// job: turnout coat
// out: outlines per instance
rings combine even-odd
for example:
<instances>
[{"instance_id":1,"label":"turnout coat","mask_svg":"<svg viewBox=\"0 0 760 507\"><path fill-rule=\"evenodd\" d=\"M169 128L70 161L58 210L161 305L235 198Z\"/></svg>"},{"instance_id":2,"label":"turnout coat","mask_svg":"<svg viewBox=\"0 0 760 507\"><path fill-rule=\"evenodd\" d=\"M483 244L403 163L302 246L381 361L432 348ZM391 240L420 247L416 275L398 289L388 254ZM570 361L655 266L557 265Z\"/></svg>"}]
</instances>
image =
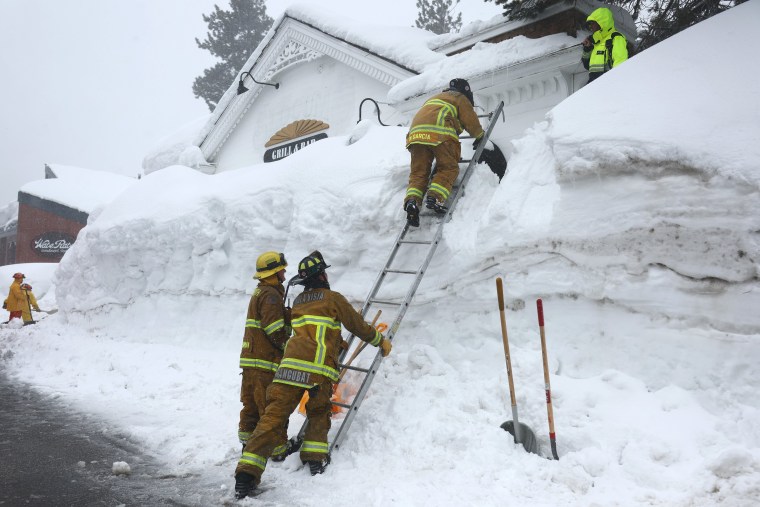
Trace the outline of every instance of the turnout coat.
<instances>
[{"instance_id":1,"label":"turnout coat","mask_svg":"<svg viewBox=\"0 0 760 507\"><path fill-rule=\"evenodd\" d=\"M340 293L324 288L306 289L295 299L292 310L292 322L293 334L288 343L273 383L280 383L308 389L326 381L337 382L339 374L338 357L342 348L341 325L362 340L378 347L382 339L381 333L364 321L362 315L354 309Z\"/></svg>"}]
</instances>

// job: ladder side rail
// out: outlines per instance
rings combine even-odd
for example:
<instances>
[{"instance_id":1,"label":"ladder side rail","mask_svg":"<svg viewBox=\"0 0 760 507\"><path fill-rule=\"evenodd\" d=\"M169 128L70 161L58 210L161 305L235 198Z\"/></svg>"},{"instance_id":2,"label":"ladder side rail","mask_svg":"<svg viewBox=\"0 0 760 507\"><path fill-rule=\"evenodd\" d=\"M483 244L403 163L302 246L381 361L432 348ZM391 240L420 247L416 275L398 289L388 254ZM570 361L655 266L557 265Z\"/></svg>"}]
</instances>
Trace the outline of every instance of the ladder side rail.
<instances>
[{"instance_id":1,"label":"ladder side rail","mask_svg":"<svg viewBox=\"0 0 760 507\"><path fill-rule=\"evenodd\" d=\"M340 444L363 400L379 368L380 363L383 358L378 350L374 359L365 376L357 393L351 402L351 407L342 421L330 445L330 452L335 448L339 448ZM392 341L405 315L436 250L442 236L442 231L446 221L442 221L439 225L438 229L430 246L428 253L418 271L415 279L408 291L392 325L389 329L385 336L388 340Z\"/></svg>"},{"instance_id":2,"label":"ladder side rail","mask_svg":"<svg viewBox=\"0 0 760 507\"><path fill-rule=\"evenodd\" d=\"M408 231L409 226L406 224L399 233L395 241L394 246L391 251L386 262L376 278L374 283L363 304L360 312L362 317L366 319L367 313L372 305L371 300L375 297L387 274L386 271L395 259L402 241ZM348 347L339 353L339 362L342 364L354 340L355 336L352 332L347 339Z\"/></svg>"},{"instance_id":3,"label":"ladder side rail","mask_svg":"<svg viewBox=\"0 0 760 507\"><path fill-rule=\"evenodd\" d=\"M456 205L462 191L471 177L472 171L484 149L497 122L498 118L502 111L504 106L504 102L500 101L496 109L490 115L490 121L485 131L482 139L467 167L460 183L457 187L453 189L453 193L447 212L443 217L442 224L447 223Z\"/></svg>"},{"instance_id":4,"label":"ladder side rail","mask_svg":"<svg viewBox=\"0 0 760 507\"><path fill-rule=\"evenodd\" d=\"M351 404L351 408L347 412L330 444L329 452L340 447L341 443L352 423L361 403L369 389L382 361L382 355L378 349L372 363L354 399Z\"/></svg>"}]
</instances>

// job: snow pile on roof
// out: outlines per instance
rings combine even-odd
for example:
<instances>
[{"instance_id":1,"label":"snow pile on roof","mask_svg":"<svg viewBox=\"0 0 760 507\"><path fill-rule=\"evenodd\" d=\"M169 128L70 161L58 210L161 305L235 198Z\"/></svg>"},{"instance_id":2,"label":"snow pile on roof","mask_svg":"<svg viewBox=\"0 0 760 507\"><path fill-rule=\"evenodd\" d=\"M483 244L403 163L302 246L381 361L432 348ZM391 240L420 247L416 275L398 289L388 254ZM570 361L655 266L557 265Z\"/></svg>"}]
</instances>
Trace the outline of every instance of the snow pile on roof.
<instances>
[{"instance_id":1,"label":"snow pile on roof","mask_svg":"<svg viewBox=\"0 0 760 507\"><path fill-rule=\"evenodd\" d=\"M0 208L0 232L9 228L13 227L17 224L18 212L18 202L14 201Z\"/></svg>"},{"instance_id":2,"label":"snow pile on roof","mask_svg":"<svg viewBox=\"0 0 760 507\"><path fill-rule=\"evenodd\" d=\"M520 35L498 43L478 43L471 50L445 58L445 60L428 65L422 73L398 83L388 92L388 100L392 103L398 103L413 97L434 92L447 87L450 80L456 77L463 77L470 79L488 75L515 64L543 56L578 44L578 39L562 34L556 34L536 39L530 39Z\"/></svg>"},{"instance_id":3,"label":"snow pile on roof","mask_svg":"<svg viewBox=\"0 0 760 507\"><path fill-rule=\"evenodd\" d=\"M547 120L518 141L503 183L479 166L454 214L431 265L347 437L324 475L310 479L296 455L266 468L262 501L279 505L426 505L551 506L562 505L751 506L760 495L760 381L760 251L758 240L760 152L750 143L737 153L737 143L760 137L760 124L748 120L759 105L760 72L711 47L717 34L733 33L737 47L751 47L760 2L752 0L653 47L563 102ZM265 250L285 251L291 266L316 247L327 257L331 285L355 303L362 302L382 266L404 217L401 207L409 171L403 128L374 126L353 144L337 136L316 143L281 161L207 177L180 166L152 174L120 195L82 231L59 265L56 294L61 311L33 329L0 330L0 354L10 373L102 417L111 434L126 434L166 461L166 473L194 477L173 501L207 506L232 497L232 473L240 455L237 433L240 377L237 366L256 257ZM520 420L535 431L545 457L548 453L545 398L535 298L544 300L559 462L526 453L498 426L511 416L493 279L500 274L505 280L508 325ZM707 93L722 100L721 107L700 102ZM304 420L296 413L290 420L291 436ZM424 216L420 236L431 225Z\"/></svg>"},{"instance_id":4,"label":"snow pile on roof","mask_svg":"<svg viewBox=\"0 0 760 507\"><path fill-rule=\"evenodd\" d=\"M199 132L210 120L211 112L181 127L174 132L159 140L156 144L144 158L142 166L145 174L173 165L180 164L197 169L206 162L202 155L196 157L192 154L200 152L195 142Z\"/></svg>"},{"instance_id":5,"label":"snow pile on roof","mask_svg":"<svg viewBox=\"0 0 760 507\"><path fill-rule=\"evenodd\" d=\"M57 177L28 183L21 187L21 192L64 205L86 213L90 213L99 207L110 202L123 191L136 183L136 179L113 173L86 169L70 166L51 164L49 166Z\"/></svg>"},{"instance_id":6,"label":"snow pile on roof","mask_svg":"<svg viewBox=\"0 0 760 507\"><path fill-rule=\"evenodd\" d=\"M332 36L363 48L375 54L388 59L399 65L414 71L420 71L428 65L445 59L445 55L438 54L429 49L428 42L437 35L433 33L422 29L412 27L384 26L372 24L370 19L366 24L358 23L354 20L333 13L320 7L316 7L312 4L297 4L287 8L284 15L288 16L308 24Z\"/></svg>"},{"instance_id":7,"label":"snow pile on roof","mask_svg":"<svg viewBox=\"0 0 760 507\"><path fill-rule=\"evenodd\" d=\"M678 160L681 164L700 168L706 181L717 173L755 189L760 183L760 171L757 164L760 152L757 130L760 108L757 92L760 87L760 69L746 65L746 56L739 52L726 52L711 39L725 32L724 16L738 18L739 12L757 10L757 1L747 6L706 21L693 28L680 33L676 42L669 39L634 57L605 76L605 85L588 85L559 105L549 115L550 127L548 131L563 172L578 174L605 174L611 166L631 171L653 160ZM745 38L732 27L729 32L740 41ZM705 72L704 61L713 61L712 72ZM693 124L685 125L687 118L693 118ZM664 111L677 111L669 115Z\"/></svg>"}]
</instances>

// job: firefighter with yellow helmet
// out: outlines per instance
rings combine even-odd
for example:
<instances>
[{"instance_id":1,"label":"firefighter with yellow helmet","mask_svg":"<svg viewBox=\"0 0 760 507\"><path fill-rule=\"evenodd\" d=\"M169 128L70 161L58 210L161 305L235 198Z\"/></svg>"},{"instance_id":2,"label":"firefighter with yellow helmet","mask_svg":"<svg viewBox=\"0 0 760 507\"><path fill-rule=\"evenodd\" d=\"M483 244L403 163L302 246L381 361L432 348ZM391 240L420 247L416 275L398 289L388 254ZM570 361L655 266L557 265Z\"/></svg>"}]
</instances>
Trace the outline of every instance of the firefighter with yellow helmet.
<instances>
[{"instance_id":1,"label":"firefighter with yellow helmet","mask_svg":"<svg viewBox=\"0 0 760 507\"><path fill-rule=\"evenodd\" d=\"M256 262L256 273L253 277L260 281L249 302L242 348L239 365L242 369L242 378L240 399L243 405L240 415L238 433L239 440L244 446L259 422L266 406L266 389L272 382L291 332L285 309L284 298L285 289L283 285L287 263L283 253L269 251L260 255ZM295 442L287 442L287 420L277 433L278 445L274 455L282 455L282 460L288 454Z\"/></svg>"},{"instance_id":2,"label":"firefighter with yellow helmet","mask_svg":"<svg viewBox=\"0 0 760 507\"><path fill-rule=\"evenodd\" d=\"M300 262L297 283L304 285L304 291L295 299L292 310L292 325L294 333L288 344L273 382L267 391L268 403L264 414L250 438L238 463L235 473L235 494L238 499L251 495L259 483L269 458L280 441L279 432L283 424L298 405L305 391L309 391L309 400L306 405L308 422L300 451L300 459L308 466L312 475L322 473L329 462L327 435L330 428L332 387L339 377L338 359L342 344L341 325L362 340L380 348L384 357L391 352L391 343L356 311L340 293L331 290L325 270L328 266L319 251L314 251Z\"/></svg>"}]
</instances>

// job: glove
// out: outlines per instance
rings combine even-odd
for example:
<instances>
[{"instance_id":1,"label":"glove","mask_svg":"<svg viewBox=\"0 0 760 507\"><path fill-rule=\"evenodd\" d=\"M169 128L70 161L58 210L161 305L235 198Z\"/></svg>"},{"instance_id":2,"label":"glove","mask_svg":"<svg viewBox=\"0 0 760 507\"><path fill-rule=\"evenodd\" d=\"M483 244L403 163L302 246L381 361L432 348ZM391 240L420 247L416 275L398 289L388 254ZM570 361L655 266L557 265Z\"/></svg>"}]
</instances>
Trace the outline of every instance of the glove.
<instances>
[{"instance_id":1,"label":"glove","mask_svg":"<svg viewBox=\"0 0 760 507\"><path fill-rule=\"evenodd\" d=\"M392 347L392 345L390 341L385 338L384 337L381 341L379 346L381 350L382 357L386 357L390 354Z\"/></svg>"},{"instance_id":2,"label":"glove","mask_svg":"<svg viewBox=\"0 0 760 507\"><path fill-rule=\"evenodd\" d=\"M343 339L341 339L339 346L342 352L348 349L349 347L349 345L347 341Z\"/></svg>"},{"instance_id":3,"label":"glove","mask_svg":"<svg viewBox=\"0 0 760 507\"><path fill-rule=\"evenodd\" d=\"M472 144L473 150L477 150L483 138L483 137L482 133L481 136L477 138L473 141L473 146Z\"/></svg>"}]
</instances>

